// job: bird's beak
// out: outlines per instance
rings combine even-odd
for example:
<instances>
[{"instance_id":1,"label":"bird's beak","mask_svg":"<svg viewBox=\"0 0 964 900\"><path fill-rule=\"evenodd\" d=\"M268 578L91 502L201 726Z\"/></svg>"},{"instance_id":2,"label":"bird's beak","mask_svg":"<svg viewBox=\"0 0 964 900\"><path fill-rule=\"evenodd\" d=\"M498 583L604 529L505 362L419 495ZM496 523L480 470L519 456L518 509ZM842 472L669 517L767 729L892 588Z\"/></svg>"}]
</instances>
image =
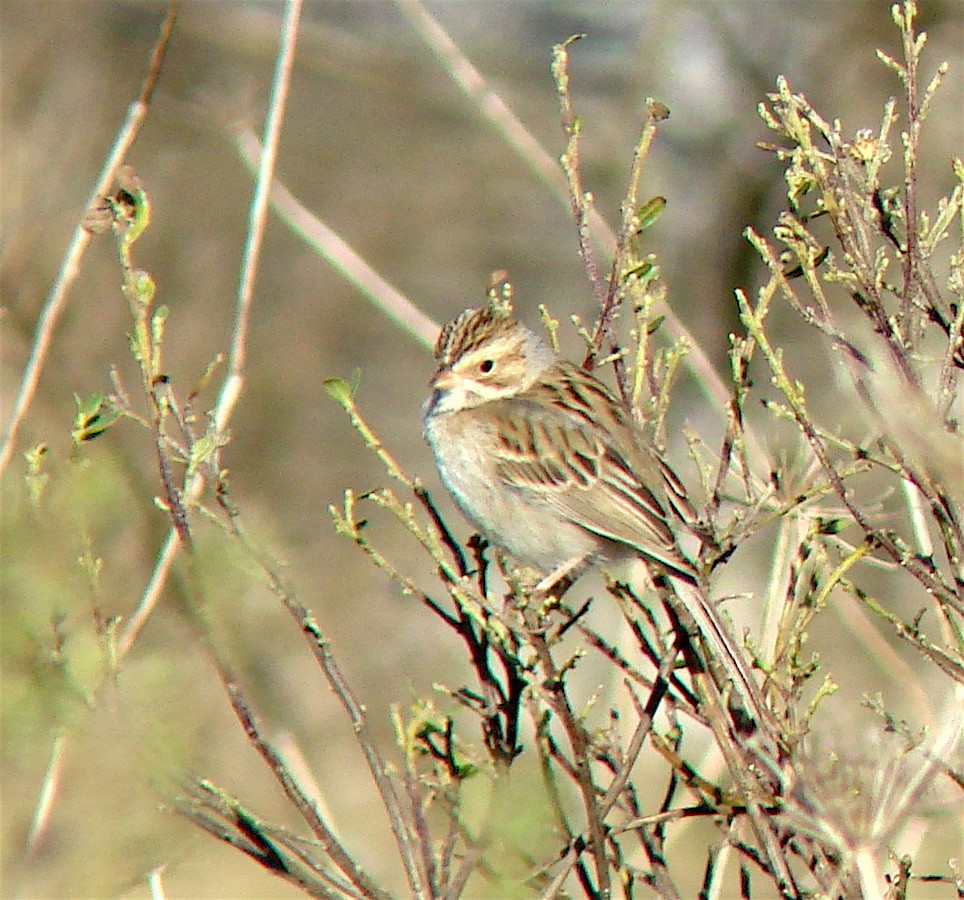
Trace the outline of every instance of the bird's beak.
<instances>
[{"instance_id":1,"label":"bird's beak","mask_svg":"<svg viewBox=\"0 0 964 900\"><path fill-rule=\"evenodd\" d=\"M460 377L451 369L439 368L432 377L429 383L430 388L436 391L447 391L457 386L460 381Z\"/></svg>"}]
</instances>

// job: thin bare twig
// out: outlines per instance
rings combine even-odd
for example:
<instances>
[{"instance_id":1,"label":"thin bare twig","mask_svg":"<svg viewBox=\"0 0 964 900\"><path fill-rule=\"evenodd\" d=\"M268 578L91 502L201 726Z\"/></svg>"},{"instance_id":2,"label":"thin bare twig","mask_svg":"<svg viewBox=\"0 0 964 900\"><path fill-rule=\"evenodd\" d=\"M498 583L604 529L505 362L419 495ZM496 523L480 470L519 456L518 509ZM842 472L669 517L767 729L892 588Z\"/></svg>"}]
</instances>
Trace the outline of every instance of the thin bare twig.
<instances>
[{"instance_id":1,"label":"thin bare twig","mask_svg":"<svg viewBox=\"0 0 964 900\"><path fill-rule=\"evenodd\" d=\"M140 632L159 600L167 581L170 570L181 544L177 529L171 528L157 557L148 583L143 592L135 610L126 620L118 639L117 652L118 661L128 653Z\"/></svg>"},{"instance_id":2,"label":"thin bare twig","mask_svg":"<svg viewBox=\"0 0 964 900\"><path fill-rule=\"evenodd\" d=\"M337 838L331 828L321 815L313 798L308 795L294 777L280 753L265 737L254 715L237 678L209 642L215 664L236 716L244 729L248 739L264 760L270 770L321 844L324 851L357 889L367 897L377 900L389 900L390 895L376 884L359 866Z\"/></svg>"},{"instance_id":3,"label":"thin bare twig","mask_svg":"<svg viewBox=\"0 0 964 900\"><path fill-rule=\"evenodd\" d=\"M554 711L562 724L571 745L575 781L581 794L585 812L588 849L593 861L597 880L595 890L603 897L609 896L611 875L605 847L605 832L601 806L599 800L591 766L591 739L585 726L573 710L565 685L565 672L560 670L552 656L549 645L537 626L530 629L529 636L540 662L545 693L545 701Z\"/></svg>"},{"instance_id":4,"label":"thin bare twig","mask_svg":"<svg viewBox=\"0 0 964 900\"><path fill-rule=\"evenodd\" d=\"M4 472L13 452L19 430L33 400L47 357L58 321L65 308L70 290L80 271L80 262L92 237L81 217L39 317L33 343L14 404L6 423L0 449L0 476ZM158 38L153 49L150 64L137 101L131 104L84 208L84 214L110 190L116 172L136 138L148 112L151 98L166 55L176 19L180 0L171 0Z\"/></svg>"},{"instance_id":5,"label":"thin bare twig","mask_svg":"<svg viewBox=\"0 0 964 900\"><path fill-rule=\"evenodd\" d=\"M40 794L35 810L26 842L26 847L28 855L35 851L49 824L50 816L59 786L66 743L66 736L62 734L55 738Z\"/></svg>"},{"instance_id":6,"label":"thin bare twig","mask_svg":"<svg viewBox=\"0 0 964 900\"><path fill-rule=\"evenodd\" d=\"M585 35L575 35L553 48L552 71L556 83L566 147L561 159L562 167L565 174L570 211L576 223L579 255L585 267L601 316L605 316L607 303L607 288L597 265L590 241L589 214L593 206L591 197L583 186L581 163L579 154L581 125L574 111L569 84L569 47Z\"/></svg>"},{"instance_id":7,"label":"thin bare twig","mask_svg":"<svg viewBox=\"0 0 964 900\"><path fill-rule=\"evenodd\" d=\"M276 180L271 188L270 201L275 211L295 233L320 253L370 301L396 322L424 346L432 348L439 331L439 325L417 307L413 302L385 280L346 242L325 223L305 208L285 186ZM246 127L238 127L234 133L235 144L242 158L248 166L255 168L261 152L261 144L254 132Z\"/></svg>"},{"instance_id":8,"label":"thin bare twig","mask_svg":"<svg viewBox=\"0 0 964 900\"><path fill-rule=\"evenodd\" d=\"M490 88L481 72L471 63L441 24L419 0L396 0L396 4L405 14L429 47L439 58L445 69L462 91L477 105L484 116L498 131L523 162L529 166L560 202L568 206L569 200L566 182L555 157L547 152L500 95ZM590 231L600 250L608 253L615 237L598 210L590 209L589 214Z\"/></svg>"},{"instance_id":9,"label":"thin bare twig","mask_svg":"<svg viewBox=\"0 0 964 900\"><path fill-rule=\"evenodd\" d=\"M330 686L344 707L386 811L413 894L417 897L428 897L429 886L417 852L406 825L399 798L388 772L388 768L369 730L365 708L357 699L342 672L321 629L310 612L278 575L272 566L262 561L263 570L269 579L276 594L296 620Z\"/></svg>"},{"instance_id":10,"label":"thin bare twig","mask_svg":"<svg viewBox=\"0 0 964 900\"><path fill-rule=\"evenodd\" d=\"M167 13L152 51L150 63L137 100L129 106L124 122L116 136L67 249L60 269L39 317L34 340L17 396L6 424L0 450L0 476L5 469L12 455L19 430L35 395L58 321L66 306L70 290L80 271L80 263L92 236L85 224L87 211L97 205L113 184L116 172L136 138L149 110L149 106L170 42L181 0L170 0ZM67 734L61 734L54 740L48 767L37 803L26 845L28 855L34 851L48 826L56 797L64 759L69 745Z\"/></svg>"},{"instance_id":11,"label":"thin bare twig","mask_svg":"<svg viewBox=\"0 0 964 900\"><path fill-rule=\"evenodd\" d=\"M274 144L274 149L259 168L259 177L249 218L249 228L262 234L266 216L267 187L270 183L290 76L302 0L290 0L286 4L282 28L278 61L265 130ZM220 393L214 417L218 433L226 430L243 387L243 371L253 292L253 285L262 237L249 234L244 255L236 316L231 346L229 371ZM133 614L129 617L119 638L118 647L119 658L127 653L159 600L181 543L177 530L171 529L159 553L150 579ZM206 483L202 473L199 469L185 486L183 503L187 507L199 497Z\"/></svg>"},{"instance_id":12,"label":"thin bare twig","mask_svg":"<svg viewBox=\"0 0 964 900\"><path fill-rule=\"evenodd\" d=\"M293 67L295 47L303 0L287 0L284 7L280 44L264 130L263 151L259 162L254 195L249 212L248 229L239 282L237 311L229 354L229 373L222 387L215 413L215 422L219 431L224 429L243 388L244 370L247 351L247 339L254 286L266 222L270 189L274 171L286 101Z\"/></svg>"}]
</instances>

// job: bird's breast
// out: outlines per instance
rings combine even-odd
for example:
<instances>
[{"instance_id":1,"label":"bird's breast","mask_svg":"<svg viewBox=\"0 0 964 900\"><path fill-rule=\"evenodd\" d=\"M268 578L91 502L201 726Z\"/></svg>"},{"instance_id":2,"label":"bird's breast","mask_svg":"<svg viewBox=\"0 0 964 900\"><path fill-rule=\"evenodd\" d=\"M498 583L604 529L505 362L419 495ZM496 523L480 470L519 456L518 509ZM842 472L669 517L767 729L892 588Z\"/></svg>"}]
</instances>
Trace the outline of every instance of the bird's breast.
<instances>
[{"instance_id":1,"label":"bird's breast","mask_svg":"<svg viewBox=\"0 0 964 900\"><path fill-rule=\"evenodd\" d=\"M425 419L425 436L433 451L442 481L472 525L491 541L505 549L520 562L546 572L551 571L571 558L597 552L601 540L579 526L562 518L545 504L538 492L521 490L507 484L497 467L497 446L499 439L489 421L466 412L429 414Z\"/></svg>"}]
</instances>

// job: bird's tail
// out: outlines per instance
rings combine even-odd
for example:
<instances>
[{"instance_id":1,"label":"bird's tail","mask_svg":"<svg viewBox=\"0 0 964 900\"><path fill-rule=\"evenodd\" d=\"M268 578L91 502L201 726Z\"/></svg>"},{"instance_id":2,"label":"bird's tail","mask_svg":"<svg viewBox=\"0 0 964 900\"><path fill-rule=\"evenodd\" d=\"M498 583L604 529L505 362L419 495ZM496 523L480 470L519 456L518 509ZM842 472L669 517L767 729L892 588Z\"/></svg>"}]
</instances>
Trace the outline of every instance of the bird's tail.
<instances>
[{"instance_id":1,"label":"bird's tail","mask_svg":"<svg viewBox=\"0 0 964 900\"><path fill-rule=\"evenodd\" d=\"M762 732L758 737L768 737L767 743L776 743L778 733L773 712L768 705L749 663L746 652L731 633L704 586L697 581L670 576L671 589L665 592L665 599L674 615L688 633L695 631L696 649L700 656L699 663L711 679L720 696L725 698L732 724L738 734L747 735Z\"/></svg>"}]
</instances>

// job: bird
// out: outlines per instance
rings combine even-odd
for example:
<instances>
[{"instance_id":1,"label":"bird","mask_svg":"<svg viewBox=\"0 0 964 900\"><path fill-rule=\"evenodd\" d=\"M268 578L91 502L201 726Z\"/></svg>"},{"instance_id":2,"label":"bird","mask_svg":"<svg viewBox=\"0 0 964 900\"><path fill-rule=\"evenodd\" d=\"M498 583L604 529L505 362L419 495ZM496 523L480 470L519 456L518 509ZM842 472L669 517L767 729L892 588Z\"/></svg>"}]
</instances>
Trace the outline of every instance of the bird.
<instances>
[{"instance_id":1,"label":"bird","mask_svg":"<svg viewBox=\"0 0 964 900\"><path fill-rule=\"evenodd\" d=\"M565 578L573 579L593 565L609 566L640 558L653 576L668 579L714 660L722 665L752 721L769 716L751 668L712 601L697 565L682 552L675 533L694 525L697 516L682 482L637 426L630 413L603 380L557 354L546 339L521 323L514 314L510 290L490 290L486 304L465 310L443 327L435 344L436 367L423 411L424 435L434 455L441 480L473 527L517 562L543 575L536 589L548 590Z\"/></svg>"}]
</instances>

